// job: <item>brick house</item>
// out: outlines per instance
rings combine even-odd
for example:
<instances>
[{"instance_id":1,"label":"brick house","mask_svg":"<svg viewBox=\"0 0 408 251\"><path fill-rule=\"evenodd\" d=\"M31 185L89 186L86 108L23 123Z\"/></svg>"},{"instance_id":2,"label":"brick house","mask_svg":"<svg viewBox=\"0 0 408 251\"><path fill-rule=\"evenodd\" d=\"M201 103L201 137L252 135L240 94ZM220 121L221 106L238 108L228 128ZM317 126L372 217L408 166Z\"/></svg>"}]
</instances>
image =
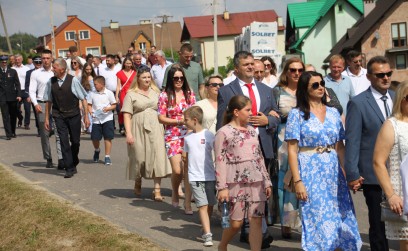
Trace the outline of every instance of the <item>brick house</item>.
<instances>
[{"instance_id":1,"label":"brick house","mask_svg":"<svg viewBox=\"0 0 408 251\"><path fill-rule=\"evenodd\" d=\"M340 54L344 55L351 49L360 50L363 54L365 59L365 63L369 61L372 57L379 55L386 56L390 61L390 65L393 72L392 80L399 81L405 80L408 73L407 62L408 51L407 40L408 4L408 0L380 0L376 1L370 0L364 0L365 10L369 10L365 13L365 17L358 21L336 45L332 49L330 54L326 59L326 63L333 54Z\"/></svg>"},{"instance_id":2,"label":"brick house","mask_svg":"<svg viewBox=\"0 0 408 251\"><path fill-rule=\"evenodd\" d=\"M69 47L75 45L78 47L80 55L85 55L89 54L96 55L101 55L101 50L102 40L101 33L97 31L93 28L84 22L75 15L68 15L66 21L59 26L54 28L55 44L56 53L56 57L66 57L67 52ZM39 37L40 44L52 49L51 33L43 36Z\"/></svg>"}]
</instances>

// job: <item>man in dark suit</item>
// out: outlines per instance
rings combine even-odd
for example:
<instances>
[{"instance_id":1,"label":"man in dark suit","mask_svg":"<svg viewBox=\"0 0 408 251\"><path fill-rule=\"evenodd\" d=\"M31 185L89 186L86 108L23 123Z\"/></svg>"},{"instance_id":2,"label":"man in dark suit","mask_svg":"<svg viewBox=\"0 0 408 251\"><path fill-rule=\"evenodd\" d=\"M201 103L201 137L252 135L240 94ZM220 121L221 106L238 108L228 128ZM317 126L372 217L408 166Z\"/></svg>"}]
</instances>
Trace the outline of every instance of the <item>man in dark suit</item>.
<instances>
[{"instance_id":1,"label":"man in dark suit","mask_svg":"<svg viewBox=\"0 0 408 251\"><path fill-rule=\"evenodd\" d=\"M270 87L263 84L254 79L254 58L251 53L244 51L240 51L235 54L233 59L235 70L235 74L237 78L225 86L219 89L218 94L218 99L217 122L216 128L217 130L222 127L223 115L230 100L233 96L240 95L248 96L252 102L252 111L253 115L250 119L250 123L255 126L258 133L262 152L267 166L273 157L273 146L272 142L273 136L273 132L277 127L280 122L279 117L271 116L269 114L272 110L278 113L278 108ZM245 240L245 236L243 236L245 225L244 223L241 232L241 241ZM269 237L266 241L272 242L273 238ZM263 247L267 247L268 245L263 244ZM266 238L264 237L264 243Z\"/></svg>"},{"instance_id":2,"label":"man in dark suit","mask_svg":"<svg viewBox=\"0 0 408 251\"><path fill-rule=\"evenodd\" d=\"M392 106L392 100L394 93L388 90L391 84L391 78L392 72L387 58L380 56L376 56L369 61L367 67L367 77L372 85L365 91L351 99L347 105L346 126L346 140L345 169L350 188L355 191L362 186L369 213L369 237L371 250L380 251L388 250L388 243L385 234L385 227L383 222L381 222L381 211L380 204L382 200L382 191L373 170L373 153L377 135L385 119L391 114Z\"/></svg>"},{"instance_id":3,"label":"man in dark suit","mask_svg":"<svg viewBox=\"0 0 408 251\"><path fill-rule=\"evenodd\" d=\"M16 137L15 131L16 129L17 111L17 102L21 101L20 91L21 92L20 84L17 72L13 69L7 66L8 57L5 55L0 56L0 57L1 66L0 75L0 107L2 115L3 122L6 135L6 139L9 140Z\"/></svg>"}]
</instances>

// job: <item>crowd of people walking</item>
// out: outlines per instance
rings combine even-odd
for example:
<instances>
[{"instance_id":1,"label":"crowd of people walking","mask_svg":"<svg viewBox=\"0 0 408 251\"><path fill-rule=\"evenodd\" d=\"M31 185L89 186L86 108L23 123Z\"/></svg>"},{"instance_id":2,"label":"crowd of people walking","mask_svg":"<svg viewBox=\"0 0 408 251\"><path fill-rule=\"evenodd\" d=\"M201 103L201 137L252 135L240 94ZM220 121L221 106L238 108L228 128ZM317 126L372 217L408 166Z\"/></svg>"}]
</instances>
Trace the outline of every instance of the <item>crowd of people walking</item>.
<instances>
[{"instance_id":1,"label":"crowd of people walking","mask_svg":"<svg viewBox=\"0 0 408 251\"><path fill-rule=\"evenodd\" d=\"M301 232L302 250L361 250L362 244L351 193L362 189L368 209L370 246L372 250L388 250L388 240L399 240L401 250L408 250L408 221L401 216L408 214L408 179L402 168L408 161L408 83L402 82L395 91L390 90L392 73L388 59L382 56L373 57L367 63L367 69L362 68L362 53L352 50L344 57L336 55L330 59L329 72L325 78L310 65L305 65L300 58L294 57L284 62L281 73L271 57L266 56L258 60L249 52L239 51L233 57L234 73L226 79L219 75L212 75L204 80L200 65L192 60L194 53L190 44L183 44L179 50L180 61L173 63L166 61L164 53L153 46L148 59L131 47L125 57L107 54L105 59L90 55L83 59L75 46L70 48L71 57L53 59L51 51L45 49L33 58L34 70L22 64L22 56L18 54L13 65L9 65L8 56L0 55L0 104L6 141L16 137L16 126L30 130L30 109L34 110L37 130L47 168L54 168L49 137L55 135L59 169L65 170L64 179L80 174L79 157L81 134L89 133L94 149L92 161L100 162L100 141L104 139L105 165L112 165L115 158L111 153L116 130L126 138L127 156L127 178L134 181L134 196L142 197L142 180L153 180L152 200L162 203L161 181L170 176L172 189L171 206L178 208L182 198L184 214L194 215L192 203L196 204L203 229L202 239L204 246L213 246L210 218L217 202L228 202L230 226L224 230L217 250L227 250L229 242L241 230L240 241L248 242L252 251L268 247L273 240L267 229L267 224L280 224L282 238L289 240L296 229ZM385 207L398 217L386 218ZM118 113L118 126L116 129L114 112Z\"/></svg>"}]
</instances>

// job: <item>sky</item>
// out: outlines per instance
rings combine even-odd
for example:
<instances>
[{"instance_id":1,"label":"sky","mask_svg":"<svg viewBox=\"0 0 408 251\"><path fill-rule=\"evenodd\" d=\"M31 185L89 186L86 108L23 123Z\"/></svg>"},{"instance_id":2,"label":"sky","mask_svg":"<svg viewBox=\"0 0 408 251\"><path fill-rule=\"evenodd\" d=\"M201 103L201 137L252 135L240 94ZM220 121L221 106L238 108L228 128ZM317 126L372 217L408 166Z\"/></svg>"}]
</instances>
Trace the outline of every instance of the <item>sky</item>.
<instances>
[{"instance_id":1,"label":"sky","mask_svg":"<svg viewBox=\"0 0 408 251\"><path fill-rule=\"evenodd\" d=\"M83 21L95 29L101 32L101 27L108 27L111 20L119 22L119 25L126 25L139 24L141 20L153 20L156 24L163 20L157 16L167 15L171 16L167 21L179 21L183 26L183 17L207 15L212 15L212 4L213 0L149 0L145 1L129 0L0 0L1 7L3 12L9 35L20 32L32 34L36 36L41 36L50 33L51 27L51 4L52 2L53 23L56 27L66 21L67 15L76 15ZM274 9L278 15L282 17L286 20L287 4L295 2L304 2L305 0L216 0L216 10L217 14L221 14L225 9L231 13L240 12ZM0 35L4 36L5 34L3 26L0 26Z\"/></svg>"}]
</instances>

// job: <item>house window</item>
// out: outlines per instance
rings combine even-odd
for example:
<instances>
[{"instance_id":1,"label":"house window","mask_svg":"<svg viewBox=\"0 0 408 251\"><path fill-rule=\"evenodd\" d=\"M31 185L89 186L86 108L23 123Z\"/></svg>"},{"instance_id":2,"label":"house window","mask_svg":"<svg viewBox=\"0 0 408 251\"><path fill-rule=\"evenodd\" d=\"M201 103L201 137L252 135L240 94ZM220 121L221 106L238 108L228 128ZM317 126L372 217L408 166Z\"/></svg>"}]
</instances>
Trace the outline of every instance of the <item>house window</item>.
<instances>
[{"instance_id":1,"label":"house window","mask_svg":"<svg viewBox=\"0 0 408 251\"><path fill-rule=\"evenodd\" d=\"M396 55L396 69L406 69L406 55L404 54L400 54Z\"/></svg>"},{"instance_id":2,"label":"house window","mask_svg":"<svg viewBox=\"0 0 408 251\"><path fill-rule=\"evenodd\" d=\"M141 49L144 53L146 50L146 43L144 42L140 42L139 45L140 51Z\"/></svg>"},{"instance_id":3,"label":"house window","mask_svg":"<svg viewBox=\"0 0 408 251\"><path fill-rule=\"evenodd\" d=\"M90 39L90 35L89 30L81 30L83 31L79 31L79 36L81 40L83 40Z\"/></svg>"},{"instance_id":4,"label":"house window","mask_svg":"<svg viewBox=\"0 0 408 251\"><path fill-rule=\"evenodd\" d=\"M70 51L67 49L59 49L58 52L58 56L61 57L66 58L67 57L67 53Z\"/></svg>"},{"instance_id":5,"label":"house window","mask_svg":"<svg viewBox=\"0 0 408 251\"><path fill-rule=\"evenodd\" d=\"M399 23L395 24L392 24L392 30L391 28L392 35L393 47L402 47L407 45L406 27L406 23Z\"/></svg>"},{"instance_id":6,"label":"house window","mask_svg":"<svg viewBox=\"0 0 408 251\"><path fill-rule=\"evenodd\" d=\"M75 31L66 31L65 34L65 38L67 41L71 40L75 40Z\"/></svg>"},{"instance_id":7,"label":"house window","mask_svg":"<svg viewBox=\"0 0 408 251\"><path fill-rule=\"evenodd\" d=\"M88 54L92 54L94 56L100 56L100 48L98 47L88 47L87 46L86 51L87 56Z\"/></svg>"},{"instance_id":8,"label":"house window","mask_svg":"<svg viewBox=\"0 0 408 251\"><path fill-rule=\"evenodd\" d=\"M338 6L338 10L341 14L343 12L343 8L342 4L339 4Z\"/></svg>"}]
</instances>

